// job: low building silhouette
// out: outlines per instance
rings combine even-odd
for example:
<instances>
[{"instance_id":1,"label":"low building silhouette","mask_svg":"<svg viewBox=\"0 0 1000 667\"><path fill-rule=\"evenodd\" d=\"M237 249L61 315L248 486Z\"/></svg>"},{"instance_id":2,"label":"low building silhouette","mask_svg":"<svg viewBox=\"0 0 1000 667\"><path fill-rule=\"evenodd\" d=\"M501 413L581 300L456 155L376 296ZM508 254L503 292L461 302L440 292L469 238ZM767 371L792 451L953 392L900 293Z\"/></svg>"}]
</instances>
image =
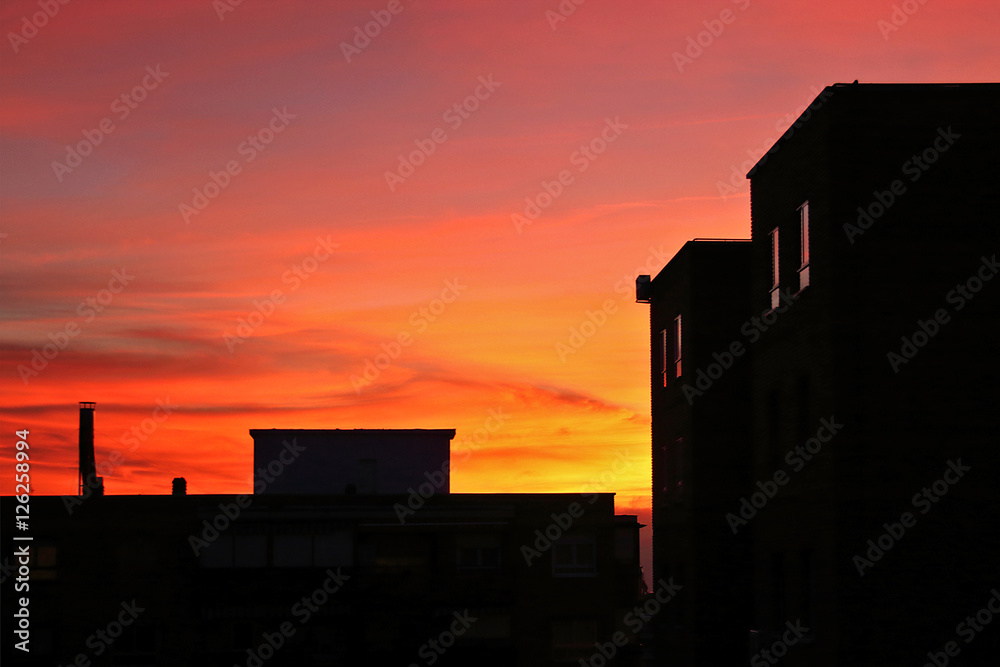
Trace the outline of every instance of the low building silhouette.
<instances>
[{"instance_id":1,"label":"low building silhouette","mask_svg":"<svg viewBox=\"0 0 1000 667\"><path fill-rule=\"evenodd\" d=\"M431 481L436 493L448 493L450 488L450 442L455 436L455 429L251 429L250 434L254 441L254 486L257 493L331 494L352 493L367 495L390 493L402 493ZM295 465L284 468L282 460L292 460L288 444L295 441ZM269 482L268 466L283 471Z\"/></svg>"},{"instance_id":2,"label":"low building silhouette","mask_svg":"<svg viewBox=\"0 0 1000 667\"><path fill-rule=\"evenodd\" d=\"M452 494L445 483L437 484L443 461L436 457L455 431L289 431L255 431L255 461L274 481L254 494L187 495L185 479L174 478L171 495L31 497L30 590L31 652L22 654L5 641L3 663L34 665L418 665L571 665L599 654L599 643L614 647L615 659L607 664L634 665L639 659L638 619L644 602L639 557L639 523L634 515L614 515L614 493L557 494ZM379 483L400 479L388 494L365 488L363 465L358 482L326 467L364 454L382 461L373 441L399 446L411 435L415 451L409 460L432 464L430 469L379 475ZM5 542L2 612L9 620L16 610L12 586L19 575L17 555ZM278 479L293 479L296 466L311 466L301 493L277 484ZM325 480L360 488L325 494L312 482ZM1 497L2 520L13 526L15 498ZM310 448L337 448L335 457L306 456ZM609 642L621 631L621 646Z\"/></svg>"}]
</instances>

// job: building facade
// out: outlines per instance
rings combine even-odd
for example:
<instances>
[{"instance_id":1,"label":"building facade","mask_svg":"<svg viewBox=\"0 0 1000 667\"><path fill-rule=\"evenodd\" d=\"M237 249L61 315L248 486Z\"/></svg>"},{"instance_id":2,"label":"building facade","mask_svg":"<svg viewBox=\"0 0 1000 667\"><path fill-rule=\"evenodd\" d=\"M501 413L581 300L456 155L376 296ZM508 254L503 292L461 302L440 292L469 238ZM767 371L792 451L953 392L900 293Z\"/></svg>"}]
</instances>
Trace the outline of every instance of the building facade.
<instances>
[{"instance_id":1,"label":"building facade","mask_svg":"<svg viewBox=\"0 0 1000 667\"><path fill-rule=\"evenodd\" d=\"M737 502L749 479L749 438L745 428L750 408L744 397L748 388L749 364L739 348L740 329L749 298L749 284L744 280L750 266L750 241L697 240L686 243L650 284L648 299L651 305L651 338L655 347L651 372L652 452L653 578L673 577L685 586L686 595L658 621L659 657L691 661L698 655L716 665L741 658L745 653L745 628L749 620L749 543L744 534L735 539L724 522L715 520Z\"/></svg>"},{"instance_id":2,"label":"building facade","mask_svg":"<svg viewBox=\"0 0 1000 667\"><path fill-rule=\"evenodd\" d=\"M450 442L455 436L455 429L251 429L250 434L254 442L254 477L255 493L329 494L355 493L364 495L404 493L431 480L435 493L448 493L450 486ZM282 470L280 475L269 475L268 467ZM297 464L285 466L284 462L294 460Z\"/></svg>"},{"instance_id":3,"label":"building facade","mask_svg":"<svg viewBox=\"0 0 1000 667\"><path fill-rule=\"evenodd\" d=\"M46 665L306 666L311 665L578 665L581 660L626 666L639 664L641 635L649 621L639 556L639 524L635 515L614 515L614 493L552 494L450 494L448 480L450 430L255 430L255 494L187 495L183 478L174 479L172 496L110 496L94 493L75 496L30 498L31 541L4 541L0 613L29 629L22 652L8 636L3 643L3 664ZM81 452L91 452L93 404L81 405ZM0 518L13 527L19 502L11 496L0 498Z\"/></svg>"},{"instance_id":4,"label":"building facade","mask_svg":"<svg viewBox=\"0 0 1000 667\"><path fill-rule=\"evenodd\" d=\"M750 270L731 281L734 291L750 285L744 307L721 326L738 322L745 354L686 409L693 414L716 402L744 448L745 474L730 477L729 508L714 515L692 515L677 526L654 514L654 542L662 554L663 544L716 534L720 523L729 530L734 556L724 558L742 572L743 540L749 540L748 597L734 596L727 614L746 618L744 662L791 665L922 665L936 655L982 664L1000 642L963 624L986 608L999 577L998 503L991 484L1000 468L996 447L1000 317L998 193L993 174L1000 151L1000 85L837 84L826 89L751 171ZM676 351L664 348L659 329L676 307L661 292L679 279L666 269L651 282L653 371L653 456L670 445L676 428L692 428L691 442L706 450L726 447L717 422L701 424L667 410L668 394L657 372ZM687 453L690 478L722 474L708 454ZM715 664L700 652L670 651L671 664ZM736 626L719 627L719 642L738 641ZM722 384L741 362L747 371L745 381ZM697 350L697 324L691 322L682 341ZM697 385L686 362L678 382ZM711 309L707 301L691 309L693 314ZM722 352L720 338L707 347ZM699 299L693 290L679 300Z\"/></svg>"}]
</instances>

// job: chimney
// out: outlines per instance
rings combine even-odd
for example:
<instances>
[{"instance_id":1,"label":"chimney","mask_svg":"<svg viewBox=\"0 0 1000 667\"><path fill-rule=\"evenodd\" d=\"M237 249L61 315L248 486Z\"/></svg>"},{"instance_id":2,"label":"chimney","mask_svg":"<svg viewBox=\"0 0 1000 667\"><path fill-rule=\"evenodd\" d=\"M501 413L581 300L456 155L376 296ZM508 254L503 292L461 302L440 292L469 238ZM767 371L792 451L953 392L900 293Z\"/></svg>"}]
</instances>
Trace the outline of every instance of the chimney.
<instances>
[{"instance_id":1,"label":"chimney","mask_svg":"<svg viewBox=\"0 0 1000 667\"><path fill-rule=\"evenodd\" d=\"M94 414L96 403L92 402L80 402L79 431L79 495L88 495L88 487L99 495L103 495L103 487L102 480L96 476L96 468L94 442Z\"/></svg>"},{"instance_id":2,"label":"chimney","mask_svg":"<svg viewBox=\"0 0 1000 667\"><path fill-rule=\"evenodd\" d=\"M173 479L172 484L172 495L177 496L182 496L186 495L186 479L182 477L178 477Z\"/></svg>"}]
</instances>

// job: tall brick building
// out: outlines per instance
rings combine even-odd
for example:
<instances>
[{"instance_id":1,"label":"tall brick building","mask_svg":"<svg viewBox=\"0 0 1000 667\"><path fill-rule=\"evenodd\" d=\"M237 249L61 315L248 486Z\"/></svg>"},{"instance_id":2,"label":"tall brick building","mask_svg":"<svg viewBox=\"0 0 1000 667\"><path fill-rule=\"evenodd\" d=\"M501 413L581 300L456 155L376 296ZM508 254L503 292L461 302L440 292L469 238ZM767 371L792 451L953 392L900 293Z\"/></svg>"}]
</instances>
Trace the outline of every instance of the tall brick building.
<instances>
[{"instance_id":1,"label":"tall brick building","mask_svg":"<svg viewBox=\"0 0 1000 667\"><path fill-rule=\"evenodd\" d=\"M997 469L997 340L1000 329L998 194L994 172L1000 153L1000 86L992 84L838 84L827 88L751 171L751 242L689 242L639 296L651 303L653 445L654 577L670 573L692 586L685 616L660 629L662 656L673 664L719 664L724 655L788 665L867 665L922 664L938 654L976 664L1000 643L1000 632L975 631L969 642L962 621L985 608L1000 577L1000 507L992 488Z\"/></svg>"}]
</instances>

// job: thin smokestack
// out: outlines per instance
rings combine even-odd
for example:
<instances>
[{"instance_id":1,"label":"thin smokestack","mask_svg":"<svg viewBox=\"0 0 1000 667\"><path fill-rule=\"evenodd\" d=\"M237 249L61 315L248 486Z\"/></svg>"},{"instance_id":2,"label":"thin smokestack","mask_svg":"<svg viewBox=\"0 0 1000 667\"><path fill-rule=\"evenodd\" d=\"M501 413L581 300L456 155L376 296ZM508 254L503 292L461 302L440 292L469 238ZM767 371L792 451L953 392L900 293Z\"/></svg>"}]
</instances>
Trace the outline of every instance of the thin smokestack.
<instances>
[{"instance_id":1,"label":"thin smokestack","mask_svg":"<svg viewBox=\"0 0 1000 667\"><path fill-rule=\"evenodd\" d=\"M92 402L80 402L79 433L79 495L84 495L89 485L96 486L98 482L96 475L96 467L94 443L94 414L96 403Z\"/></svg>"}]
</instances>

